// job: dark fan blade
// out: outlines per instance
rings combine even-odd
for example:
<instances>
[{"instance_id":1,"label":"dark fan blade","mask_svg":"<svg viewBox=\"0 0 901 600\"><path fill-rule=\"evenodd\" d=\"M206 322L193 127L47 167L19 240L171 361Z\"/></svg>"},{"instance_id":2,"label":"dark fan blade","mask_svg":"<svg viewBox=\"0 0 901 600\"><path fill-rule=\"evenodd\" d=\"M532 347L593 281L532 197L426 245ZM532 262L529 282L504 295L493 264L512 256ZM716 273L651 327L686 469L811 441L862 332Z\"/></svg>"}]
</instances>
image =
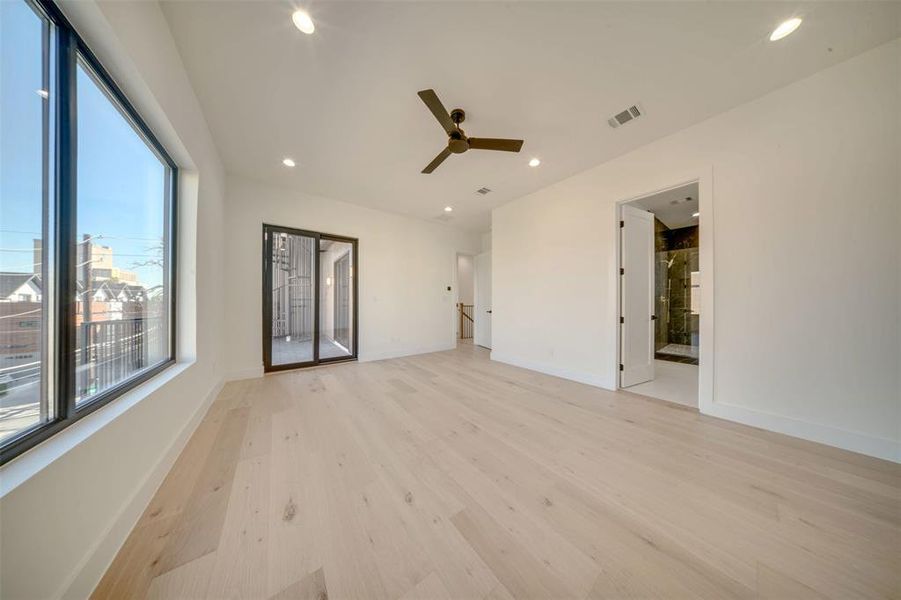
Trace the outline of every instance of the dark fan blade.
<instances>
[{"instance_id":1,"label":"dark fan blade","mask_svg":"<svg viewBox=\"0 0 901 600\"><path fill-rule=\"evenodd\" d=\"M451 153L450 149L446 146L436 157L431 163L422 170L422 174L429 174L443 162Z\"/></svg>"},{"instance_id":2,"label":"dark fan blade","mask_svg":"<svg viewBox=\"0 0 901 600\"><path fill-rule=\"evenodd\" d=\"M456 126L452 121L448 112L438 98L434 90L430 89L417 92L419 96L430 110L448 134L456 130Z\"/></svg>"},{"instance_id":3,"label":"dark fan blade","mask_svg":"<svg viewBox=\"0 0 901 600\"><path fill-rule=\"evenodd\" d=\"M500 151L519 152L523 144L523 140L502 139L488 138L478 138L468 137L469 149L493 150Z\"/></svg>"}]
</instances>

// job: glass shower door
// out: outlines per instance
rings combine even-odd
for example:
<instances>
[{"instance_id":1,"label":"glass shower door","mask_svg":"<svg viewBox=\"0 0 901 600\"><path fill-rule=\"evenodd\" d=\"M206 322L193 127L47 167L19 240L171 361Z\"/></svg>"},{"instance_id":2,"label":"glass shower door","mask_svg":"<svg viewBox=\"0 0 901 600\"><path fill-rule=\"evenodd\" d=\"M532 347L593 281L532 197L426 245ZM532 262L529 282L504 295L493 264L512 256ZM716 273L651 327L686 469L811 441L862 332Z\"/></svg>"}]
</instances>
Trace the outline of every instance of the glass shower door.
<instances>
[{"instance_id":1,"label":"glass shower door","mask_svg":"<svg viewBox=\"0 0 901 600\"><path fill-rule=\"evenodd\" d=\"M656 311L657 319L655 323L655 350L657 358L697 364L699 354L700 296L699 249L695 247L656 251L655 281Z\"/></svg>"}]
</instances>

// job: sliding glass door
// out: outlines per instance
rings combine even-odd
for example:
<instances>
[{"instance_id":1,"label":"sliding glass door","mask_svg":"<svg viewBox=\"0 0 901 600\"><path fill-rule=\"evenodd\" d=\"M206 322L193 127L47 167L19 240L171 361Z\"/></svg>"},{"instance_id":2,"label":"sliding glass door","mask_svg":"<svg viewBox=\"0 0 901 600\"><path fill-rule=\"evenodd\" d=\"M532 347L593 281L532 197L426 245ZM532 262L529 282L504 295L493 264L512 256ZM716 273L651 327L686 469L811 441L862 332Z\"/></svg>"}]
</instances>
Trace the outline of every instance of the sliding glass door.
<instances>
[{"instance_id":1,"label":"sliding glass door","mask_svg":"<svg viewBox=\"0 0 901 600\"><path fill-rule=\"evenodd\" d=\"M316 248L316 237L272 228L268 234L269 244L268 260L269 272L267 290L270 296L264 301L270 310L269 360L266 367L312 364L315 360L314 344L315 320L316 315L314 297L316 266L315 256Z\"/></svg>"},{"instance_id":2,"label":"sliding glass door","mask_svg":"<svg viewBox=\"0 0 901 600\"><path fill-rule=\"evenodd\" d=\"M355 335L354 319L355 309L353 288L354 254L355 242L331 237L322 236L320 240L319 260L320 268L320 285L319 302L320 323L318 340L320 360L336 358L346 358L354 355L353 342Z\"/></svg>"},{"instance_id":3,"label":"sliding glass door","mask_svg":"<svg viewBox=\"0 0 901 600\"><path fill-rule=\"evenodd\" d=\"M334 361L351 360L357 358L357 292L356 283L357 239L270 225L263 225L263 345L264 367L266 372L314 365Z\"/></svg>"}]
</instances>

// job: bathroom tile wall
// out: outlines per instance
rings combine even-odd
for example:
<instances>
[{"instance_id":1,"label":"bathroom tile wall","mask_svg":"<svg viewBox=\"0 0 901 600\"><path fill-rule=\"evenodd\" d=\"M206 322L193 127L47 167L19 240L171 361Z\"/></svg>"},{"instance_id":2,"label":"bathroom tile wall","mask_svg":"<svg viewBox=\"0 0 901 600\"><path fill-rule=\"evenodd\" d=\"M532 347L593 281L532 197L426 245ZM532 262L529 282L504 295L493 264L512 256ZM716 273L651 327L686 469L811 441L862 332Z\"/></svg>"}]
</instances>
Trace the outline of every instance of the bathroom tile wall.
<instances>
[{"instance_id":1,"label":"bathroom tile wall","mask_svg":"<svg viewBox=\"0 0 901 600\"><path fill-rule=\"evenodd\" d=\"M659 350L668 344L680 344L691 345L697 342L699 318L691 313L691 272L699 269L699 257L698 246L699 234L697 226L670 229L658 219L655 219L655 305L658 317L655 327L655 348Z\"/></svg>"}]
</instances>

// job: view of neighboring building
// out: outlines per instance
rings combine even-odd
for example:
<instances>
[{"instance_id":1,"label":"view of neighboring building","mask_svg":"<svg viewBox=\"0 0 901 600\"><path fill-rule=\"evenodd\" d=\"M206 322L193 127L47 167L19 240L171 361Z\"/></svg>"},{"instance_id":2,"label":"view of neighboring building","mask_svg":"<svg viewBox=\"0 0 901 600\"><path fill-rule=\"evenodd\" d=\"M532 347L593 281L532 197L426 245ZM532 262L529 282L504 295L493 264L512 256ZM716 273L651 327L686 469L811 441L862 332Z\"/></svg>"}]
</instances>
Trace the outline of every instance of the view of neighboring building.
<instances>
[{"instance_id":1,"label":"view of neighboring building","mask_svg":"<svg viewBox=\"0 0 901 600\"><path fill-rule=\"evenodd\" d=\"M102 375L104 365L111 367L124 358L126 349L117 345L106 352L105 360L95 365L95 347L101 339L109 347L107 323L128 321L130 329L143 339L158 330L162 295L160 286L149 286L139 281L136 272L117 267L113 247L92 243L79 245L77 265L77 290L75 323L79 327L76 342L76 352L80 354L83 365L78 378L82 395L88 395L98 388L95 380ZM43 331L42 324L44 283L39 271L43 263L41 240L33 240L34 273L0 272L0 414L0 438L21 428L22 422L37 420ZM145 343L141 355L153 352L157 340L153 344Z\"/></svg>"},{"instance_id":2,"label":"view of neighboring building","mask_svg":"<svg viewBox=\"0 0 901 600\"><path fill-rule=\"evenodd\" d=\"M114 280L134 284L138 284L138 275L133 271L114 266L114 249L109 246L92 243L86 245L83 243L78 246L77 264L81 266L88 265L92 272L92 279L97 280ZM33 239L33 263L37 267L42 264L42 239ZM80 278L83 273L79 273Z\"/></svg>"},{"instance_id":3,"label":"view of neighboring building","mask_svg":"<svg viewBox=\"0 0 901 600\"><path fill-rule=\"evenodd\" d=\"M11 376L9 369L40 360L40 333L42 290L43 286L40 275L24 273L0 273L0 394L4 394L3 376Z\"/></svg>"}]
</instances>

